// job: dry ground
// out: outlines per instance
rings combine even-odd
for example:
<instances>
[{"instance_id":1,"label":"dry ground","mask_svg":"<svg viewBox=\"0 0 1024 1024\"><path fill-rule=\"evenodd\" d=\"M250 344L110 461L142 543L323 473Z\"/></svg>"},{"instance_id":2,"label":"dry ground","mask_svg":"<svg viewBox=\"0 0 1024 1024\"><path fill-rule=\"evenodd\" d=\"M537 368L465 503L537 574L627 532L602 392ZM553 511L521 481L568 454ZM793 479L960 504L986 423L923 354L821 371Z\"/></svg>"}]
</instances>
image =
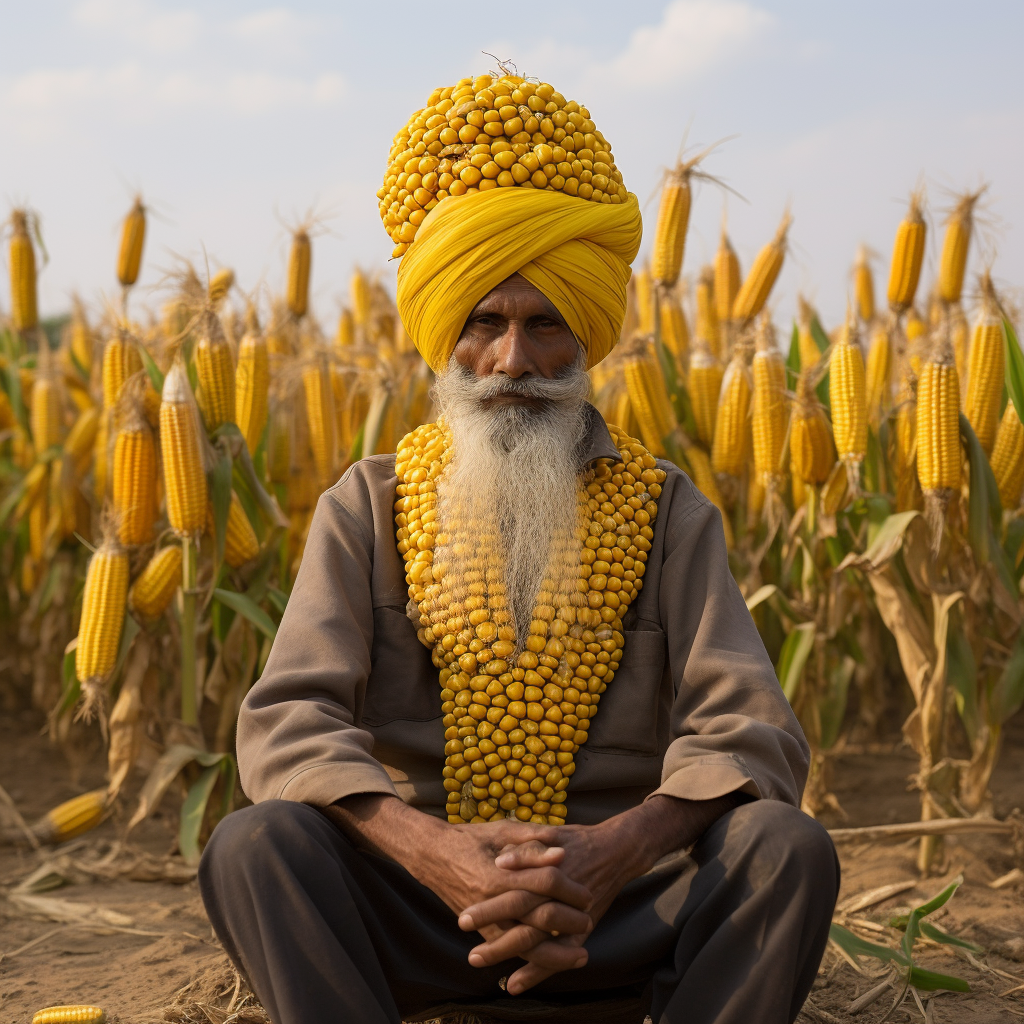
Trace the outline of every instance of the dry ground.
<instances>
[{"instance_id":1,"label":"dry ground","mask_svg":"<svg viewBox=\"0 0 1024 1024\"><path fill-rule=\"evenodd\" d=\"M0 845L0 1022L27 1024L36 1008L62 1002L87 1002L105 1007L111 1021L132 1024L161 1020L217 1024L266 1020L237 980L212 934L194 881L141 880L169 872L188 876L167 854L174 846L178 795L170 793L158 815L135 830L128 848L116 844L126 817L123 812L63 850L35 854L26 849ZM973 987L970 994L938 994L925 1004L929 1021L986 1024L1024 1019L1024 887L993 890L988 884L1014 867L1013 849L1005 839L981 836L947 842L941 875L921 881L915 870L916 843L841 847L844 879L841 900L888 883L915 882L914 887L859 914L862 918L884 923L896 907L906 907L937 892L946 881L962 871L966 882L936 923L986 948L976 965L940 948L923 950L921 964L965 977ZM103 784L103 764L94 757L81 756L75 779L65 759L38 736L41 720L29 713L0 720L0 781L30 822L62 799ZM904 787L914 762L908 750L877 747L873 752L851 752L837 758L834 787L849 820L829 819L830 828L914 820L917 798ZM847 1012L851 1002L876 984L874 962L864 961L861 975L830 949L800 1022L877 1022L892 1002L887 994L856 1017ZM102 921L90 910L86 927L28 915L3 897L48 858L71 883L43 895L121 915ZM997 815L1024 806L1024 722L1019 716L1011 731L995 783ZM895 1021L924 1019L910 999L890 1018Z\"/></svg>"}]
</instances>

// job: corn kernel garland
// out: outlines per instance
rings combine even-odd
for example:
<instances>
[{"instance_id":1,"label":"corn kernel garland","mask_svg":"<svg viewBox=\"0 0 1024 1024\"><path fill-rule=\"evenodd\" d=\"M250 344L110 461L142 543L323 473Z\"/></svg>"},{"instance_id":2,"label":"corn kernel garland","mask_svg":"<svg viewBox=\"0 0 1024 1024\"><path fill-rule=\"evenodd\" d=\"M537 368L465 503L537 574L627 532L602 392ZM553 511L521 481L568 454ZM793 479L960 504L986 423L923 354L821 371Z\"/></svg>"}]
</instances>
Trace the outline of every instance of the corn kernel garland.
<instances>
[{"instance_id":1,"label":"corn kernel garland","mask_svg":"<svg viewBox=\"0 0 1024 1024\"><path fill-rule=\"evenodd\" d=\"M416 112L394 138L382 187L377 192L381 218L395 245L393 258L404 254L429 211L446 198L499 187L528 187L559 191L594 202L622 203L628 196L606 139L597 129L586 108L566 98L549 84L532 82L515 75L504 74L497 78L487 75L460 79L455 86L435 89L423 109Z\"/></svg>"},{"instance_id":2,"label":"corn kernel garland","mask_svg":"<svg viewBox=\"0 0 1024 1024\"><path fill-rule=\"evenodd\" d=\"M435 534L429 531L437 501L436 485L448 462L450 437L442 424L426 424L401 440L397 460L396 521L398 548L405 561L411 602L420 612L420 641L432 649L434 664L439 668L446 743L444 776L449 823L480 822L502 816L544 824L561 824L566 818L566 790L575 768L573 755L586 740L591 717L620 663L623 644L621 616L640 590L664 473L642 445L610 425L609 429L622 457L618 464L603 462L583 474L580 516L586 538L581 553L580 584L586 586L586 604L574 607L569 596L541 593L551 602L537 604L524 649L516 656L515 634L504 600L500 568L481 566L482 594L467 615L465 606L435 607L442 590L432 568ZM477 546L487 558L486 542L477 536ZM610 503L616 493L626 498L620 506Z\"/></svg>"}]
</instances>

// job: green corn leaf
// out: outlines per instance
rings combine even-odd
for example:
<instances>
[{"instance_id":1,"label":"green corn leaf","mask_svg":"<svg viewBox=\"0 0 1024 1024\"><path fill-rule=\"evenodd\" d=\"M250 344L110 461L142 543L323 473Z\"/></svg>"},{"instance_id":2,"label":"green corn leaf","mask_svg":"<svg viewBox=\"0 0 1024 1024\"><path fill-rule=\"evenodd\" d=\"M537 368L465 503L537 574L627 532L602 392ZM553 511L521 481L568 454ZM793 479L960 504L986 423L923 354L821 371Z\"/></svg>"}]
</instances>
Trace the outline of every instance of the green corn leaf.
<instances>
[{"instance_id":1,"label":"green corn leaf","mask_svg":"<svg viewBox=\"0 0 1024 1024\"><path fill-rule=\"evenodd\" d=\"M927 938L939 943L956 946L978 954L984 954L986 949L976 944L949 934L928 921L921 921L920 926L922 935Z\"/></svg>"},{"instance_id":2,"label":"green corn leaf","mask_svg":"<svg viewBox=\"0 0 1024 1024\"><path fill-rule=\"evenodd\" d=\"M795 700L806 662L813 648L815 636L815 624L811 622L798 624L789 634L784 642L776 668L776 672L784 693L791 704Z\"/></svg>"},{"instance_id":3,"label":"green corn leaf","mask_svg":"<svg viewBox=\"0 0 1024 1024\"><path fill-rule=\"evenodd\" d=\"M1003 318L1003 332L1005 359L1005 383L1009 398L1020 416L1024 407L1024 353L1021 349L1014 327L1007 318Z\"/></svg>"},{"instance_id":4,"label":"green corn leaf","mask_svg":"<svg viewBox=\"0 0 1024 1024\"><path fill-rule=\"evenodd\" d=\"M840 925L833 923L830 928L829 938L851 956L870 956L888 963L893 963L903 967L908 966L908 960L901 951L865 940Z\"/></svg>"},{"instance_id":5,"label":"green corn leaf","mask_svg":"<svg viewBox=\"0 0 1024 1024\"><path fill-rule=\"evenodd\" d=\"M1019 710L1024 702L1024 632L1021 632L1016 642L999 678L994 685L989 696L989 724L996 727L1000 726Z\"/></svg>"},{"instance_id":6,"label":"green corn leaf","mask_svg":"<svg viewBox=\"0 0 1024 1024\"><path fill-rule=\"evenodd\" d=\"M145 370L155 390L162 395L164 380L164 373L159 368L146 348L140 344L136 348L141 358Z\"/></svg>"},{"instance_id":7,"label":"green corn leaf","mask_svg":"<svg viewBox=\"0 0 1024 1024\"><path fill-rule=\"evenodd\" d=\"M923 991L931 991L943 989L961 992L967 992L971 991L970 985L964 980L954 976L939 973L915 966L910 970L910 984Z\"/></svg>"},{"instance_id":8,"label":"green corn leaf","mask_svg":"<svg viewBox=\"0 0 1024 1024\"><path fill-rule=\"evenodd\" d=\"M799 337L799 329L796 320L794 319L791 333L789 350L787 355L786 364L788 383L789 388L793 388L800 372Z\"/></svg>"},{"instance_id":9,"label":"green corn leaf","mask_svg":"<svg viewBox=\"0 0 1024 1024\"><path fill-rule=\"evenodd\" d=\"M231 500L232 482L232 459L227 443L218 439L216 449L218 457L207 474L208 484L213 514L215 549L214 562L215 568L219 569L223 561L226 538L226 532Z\"/></svg>"},{"instance_id":10,"label":"green corn leaf","mask_svg":"<svg viewBox=\"0 0 1024 1024\"><path fill-rule=\"evenodd\" d=\"M268 598L282 616L288 603L288 595L274 587L269 587L267 593Z\"/></svg>"},{"instance_id":11,"label":"green corn leaf","mask_svg":"<svg viewBox=\"0 0 1024 1024\"><path fill-rule=\"evenodd\" d=\"M831 343L816 315L811 320L810 328L811 334L820 353L824 353L829 347ZM824 405L831 419L830 390L830 372L826 372L816 390L819 401Z\"/></svg>"},{"instance_id":12,"label":"green corn leaf","mask_svg":"<svg viewBox=\"0 0 1024 1024\"><path fill-rule=\"evenodd\" d=\"M212 766L203 771L196 782L192 785L181 808L179 832L179 849L186 863L192 865L198 864L200 858L199 837L208 802L220 773L219 766Z\"/></svg>"},{"instance_id":13,"label":"green corn leaf","mask_svg":"<svg viewBox=\"0 0 1024 1024\"><path fill-rule=\"evenodd\" d=\"M947 678L953 689L957 708L968 737L972 740L977 736L980 723L978 714L977 691L977 668L973 652L964 632L962 622L962 616L958 609L954 609L950 616L947 635L946 649L947 659Z\"/></svg>"},{"instance_id":14,"label":"green corn leaf","mask_svg":"<svg viewBox=\"0 0 1024 1024\"><path fill-rule=\"evenodd\" d=\"M215 588L213 592L213 598L245 617L271 641L276 637L277 628L268 614L250 599L246 595L220 588Z\"/></svg>"},{"instance_id":15,"label":"green corn leaf","mask_svg":"<svg viewBox=\"0 0 1024 1024\"><path fill-rule=\"evenodd\" d=\"M349 455L349 461L354 462L359 461L362 457L363 447L363 443L366 425L364 421L355 435Z\"/></svg>"},{"instance_id":16,"label":"green corn leaf","mask_svg":"<svg viewBox=\"0 0 1024 1024\"><path fill-rule=\"evenodd\" d=\"M81 685L76 673L76 659L77 637L67 645L62 662L62 694L55 713L57 718L76 705L81 693Z\"/></svg>"},{"instance_id":17,"label":"green corn leaf","mask_svg":"<svg viewBox=\"0 0 1024 1024\"><path fill-rule=\"evenodd\" d=\"M853 657L846 655L831 667L827 674L827 691L818 701L821 724L821 738L820 745L823 750L829 750L837 740L847 707L849 686L856 668L856 662Z\"/></svg>"},{"instance_id":18,"label":"green corn leaf","mask_svg":"<svg viewBox=\"0 0 1024 1024\"><path fill-rule=\"evenodd\" d=\"M920 933L920 920L946 904L963 881L963 876L961 875L930 900L912 910L906 920L906 925L901 944L901 948L908 963L912 961L913 945Z\"/></svg>"}]
</instances>

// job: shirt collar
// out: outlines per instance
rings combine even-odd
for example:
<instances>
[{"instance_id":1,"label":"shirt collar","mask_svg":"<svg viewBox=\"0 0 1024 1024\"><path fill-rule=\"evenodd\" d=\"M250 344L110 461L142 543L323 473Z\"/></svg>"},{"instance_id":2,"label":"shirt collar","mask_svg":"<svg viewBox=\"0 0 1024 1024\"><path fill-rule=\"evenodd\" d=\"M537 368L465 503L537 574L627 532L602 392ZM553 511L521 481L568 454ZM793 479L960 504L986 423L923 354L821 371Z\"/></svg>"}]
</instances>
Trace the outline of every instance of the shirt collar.
<instances>
[{"instance_id":1,"label":"shirt collar","mask_svg":"<svg viewBox=\"0 0 1024 1024\"><path fill-rule=\"evenodd\" d=\"M607 458L615 462L620 462L621 454L613 442L605 420L599 411L588 402L586 406L588 421L587 431L583 441L583 460L585 465L591 465L596 459Z\"/></svg>"}]
</instances>

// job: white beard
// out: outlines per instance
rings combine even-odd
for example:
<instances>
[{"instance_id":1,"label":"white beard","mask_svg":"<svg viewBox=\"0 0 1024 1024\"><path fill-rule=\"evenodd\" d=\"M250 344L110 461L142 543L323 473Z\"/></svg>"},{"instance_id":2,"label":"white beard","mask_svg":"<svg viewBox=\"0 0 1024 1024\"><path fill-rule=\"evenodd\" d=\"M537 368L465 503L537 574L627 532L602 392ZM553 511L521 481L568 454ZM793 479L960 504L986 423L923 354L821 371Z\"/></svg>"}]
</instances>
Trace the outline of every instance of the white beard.
<instances>
[{"instance_id":1,"label":"white beard","mask_svg":"<svg viewBox=\"0 0 1024 1024\"><path fill-rule=\"evenodd\" d=\"M552 380L538 377L514 379L502 375L479 377L452 360L434 384L434 399L446 427L451 431L451 460L438 485L438 539L433 562L445 566L440 605L480 592L483 569L490 607L506 605L519 648L528 634L534 606L577 603L581 535L581 499L582 444L587 430L586 402L591 386L581 359ZM502 393L522 394L542 401L542 408L509 403L486 405L486 400Z\"/></svg>"}]
</instances>

